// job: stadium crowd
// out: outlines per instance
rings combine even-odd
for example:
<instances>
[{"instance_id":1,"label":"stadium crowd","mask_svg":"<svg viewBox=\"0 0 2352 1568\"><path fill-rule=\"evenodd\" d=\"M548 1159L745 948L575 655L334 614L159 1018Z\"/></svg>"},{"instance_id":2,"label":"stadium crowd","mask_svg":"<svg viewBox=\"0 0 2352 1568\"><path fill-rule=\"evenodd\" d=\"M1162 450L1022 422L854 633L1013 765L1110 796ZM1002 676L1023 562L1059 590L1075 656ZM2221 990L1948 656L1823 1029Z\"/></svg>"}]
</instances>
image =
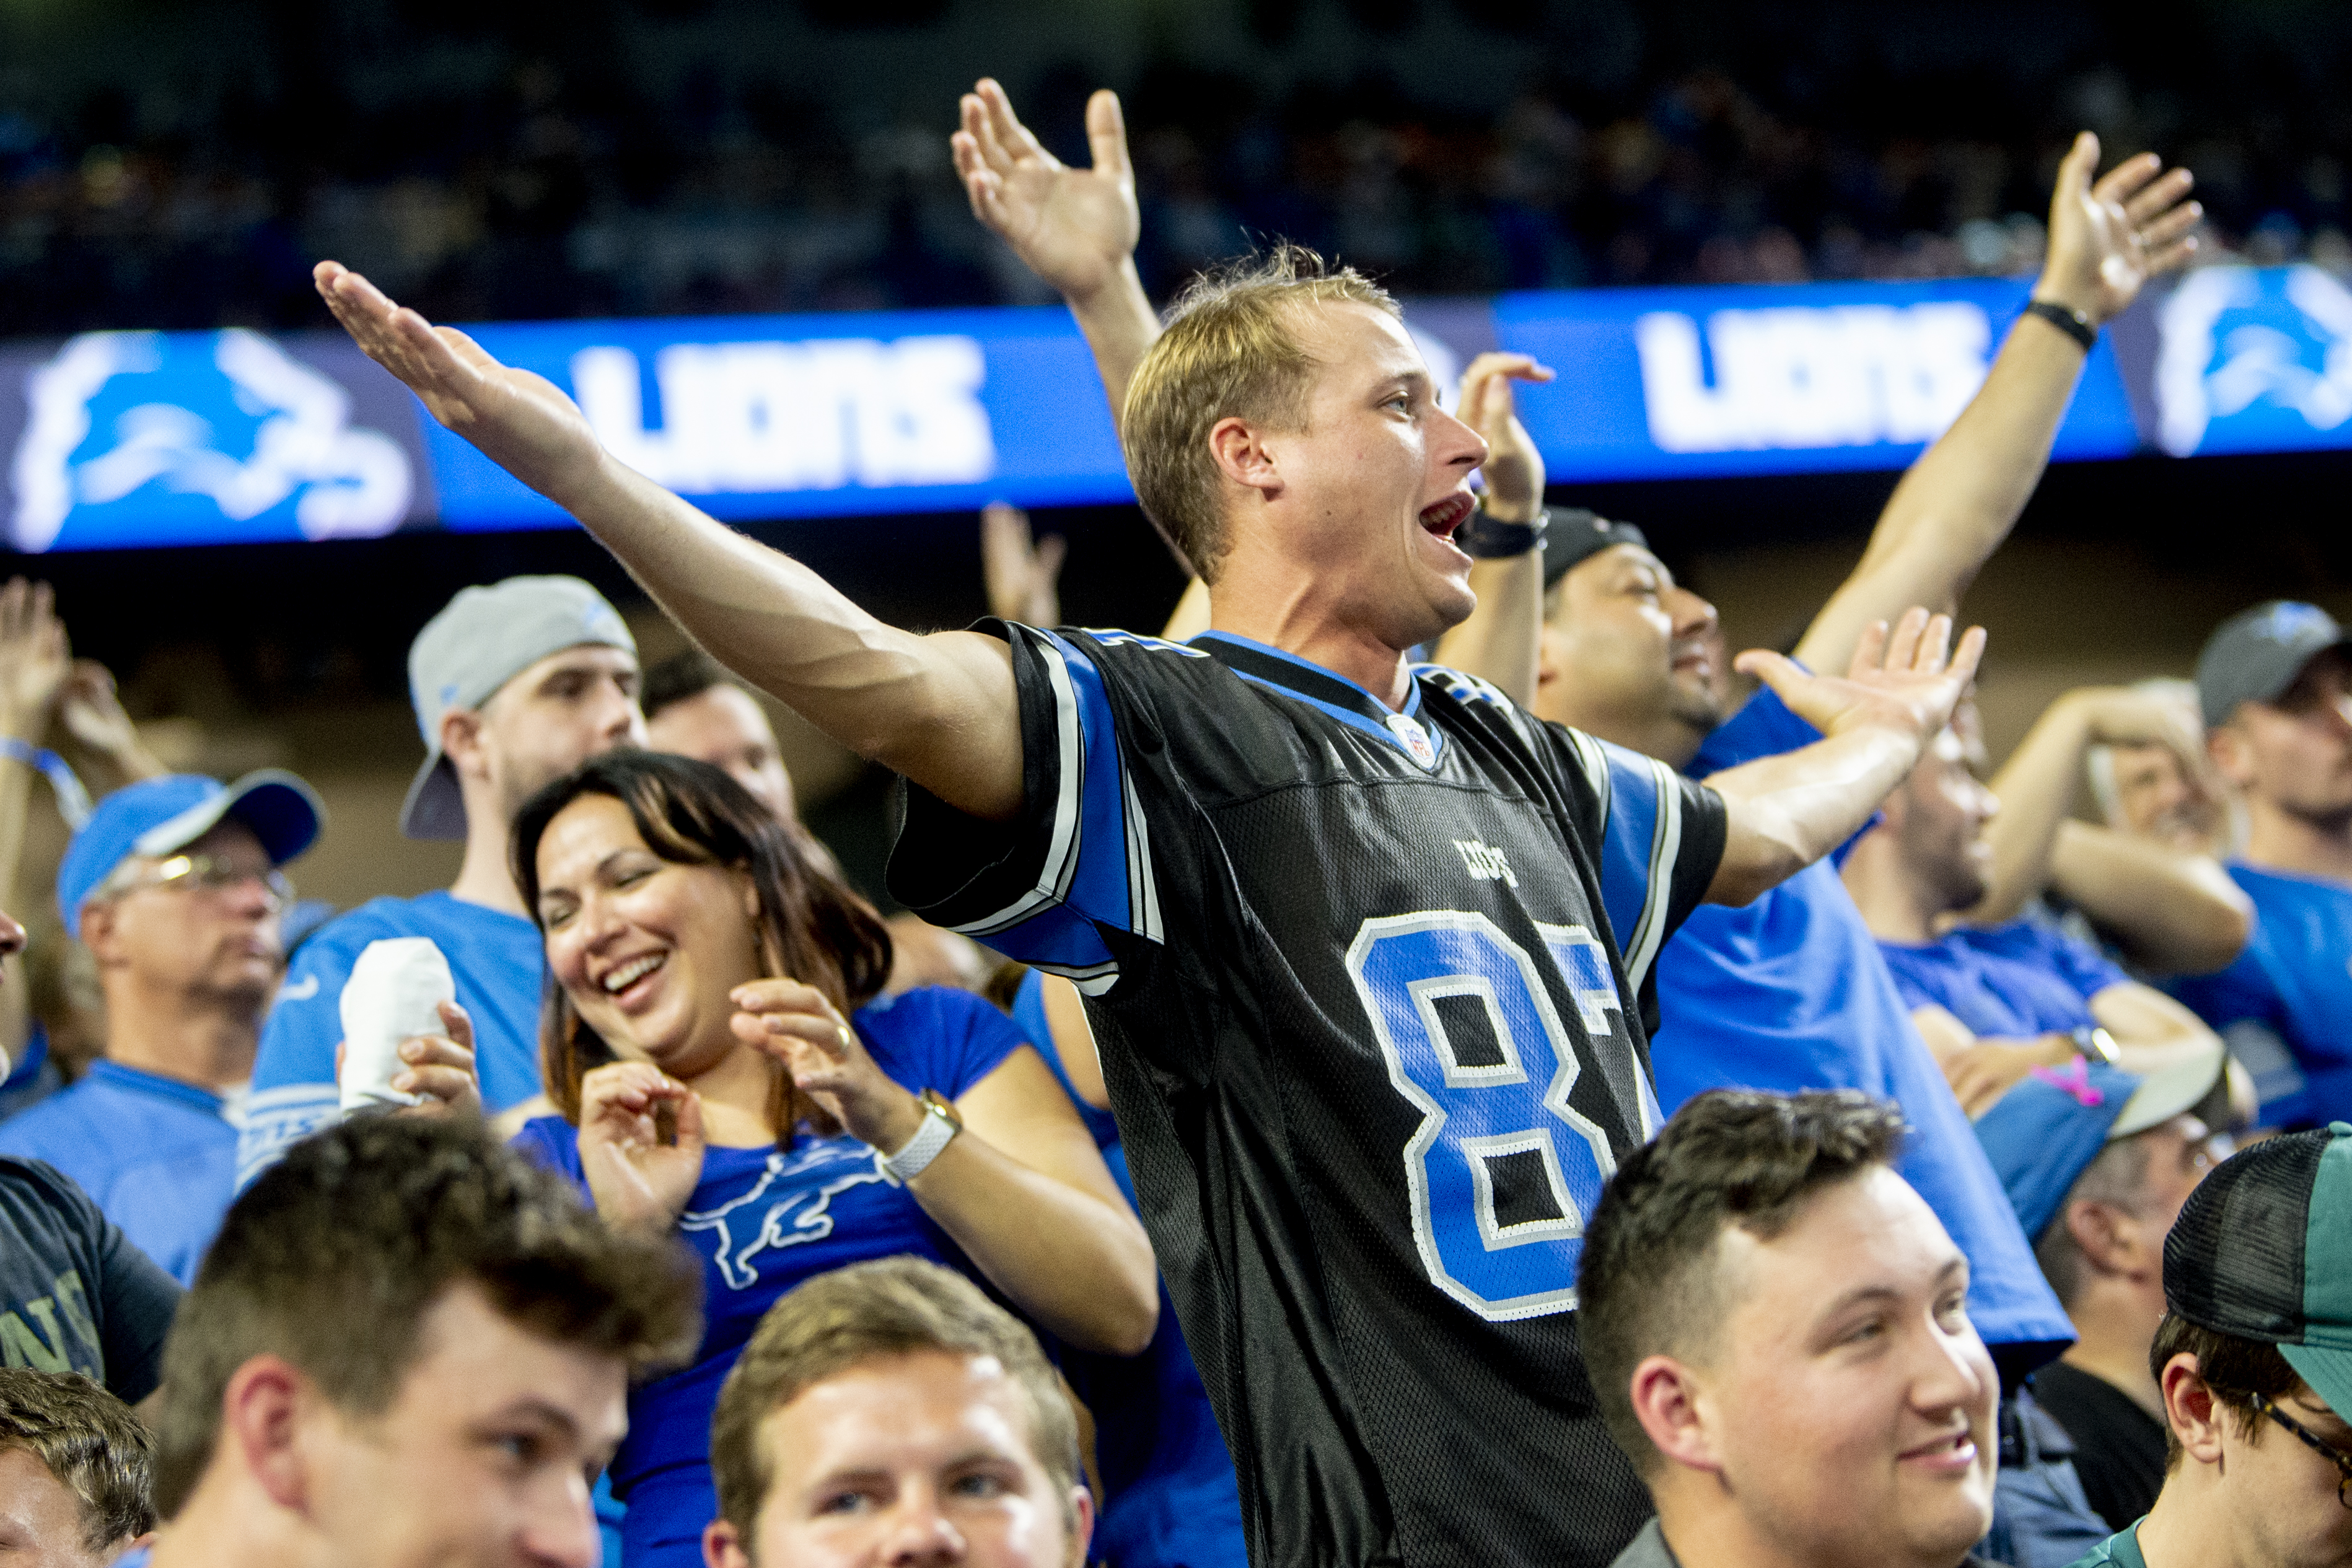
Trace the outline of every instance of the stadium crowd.
<instances>
[{"instance_id":1,"label":"stadium crowd","mask_svg":"<svg viewBox=\"0 0 2352 1568\"><path fill-rule=\"evenodd\" d=\"M2214 628L2192 682L2068 693L1995 773L1968 698L1986 635L1953 617L2034 488L2096 332L2201 243L2189 172L2076 138L2053 171L2035 292L1972 403L1896 487L1854 568L1786 653L1727 652L1713 606L1676 580L1634 523L1554 507L1511 389L1575 369L1482 355L1446 407L1381 287L1290 246L1202 277L1162 319L1136 258L1166 216L1139 196L1118 99L1088 101L1089 164L1064 165L983 80L944 154L977 221L1073 309L1097 355L1145 513L1197 574L1159 635L1057 626L1059 547L1003 509L983 519L993 617L969 632L904 632L611 459L568 400L331 260L312 276L333 317L443 423L576 517L704 650L646 672L618 612L578 579L521 576L464 590L421 625L408 664L423 752L400 828L465 847L451 887L299 923L289 881L323 814L299 778L164 773L39 585L0 589L0 870L21 869L36 789L75 825L47 880L102 994L97 1057L66 1083L1 916L0 1552L52 1564L753 1564L1727 1563L2305 1564L2352 1554L2352 636L2315 605L2264 602ZM905 779L887 922L803 824L755 688ZM52 747L68 737L109 769L96 800Z\"/></svg>"}]
</instances>

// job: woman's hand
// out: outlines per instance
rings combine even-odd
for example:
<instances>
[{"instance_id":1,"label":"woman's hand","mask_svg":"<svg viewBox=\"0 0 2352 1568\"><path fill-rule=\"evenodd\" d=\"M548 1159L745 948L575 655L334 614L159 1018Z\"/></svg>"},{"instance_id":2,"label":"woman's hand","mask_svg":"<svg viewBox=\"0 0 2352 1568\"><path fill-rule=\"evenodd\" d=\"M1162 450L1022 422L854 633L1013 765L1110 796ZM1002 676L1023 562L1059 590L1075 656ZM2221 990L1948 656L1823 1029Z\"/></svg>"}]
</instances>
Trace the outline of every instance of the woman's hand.
<instances>
[{"instance_id":1,"label":"woman's hand","mask_svg":"<svg viewBox=\"0 0 2352 1568\"><path fill-rule=\"evenodd\" d=\"M705 1145L700 1099L690 1088L646 1062L612 1062L591 1071L583 1081L578 1141L583 1167L595 1207L609 1224L650 1231L666 1231L676 1224L699 1179L704 1161ZM674 1141L663 1142L657 1112L666 1105L674 1112Z\"/></svg>"},{"instance_id":2,"label":"woman's hand","mask_svg":"<svg viewBox=\"0 0 2352 1568\"><path fill-rule=\"evenodd\" d=\"M855 1030L818 989L790 978L766 978L737 987L730 997L738 1009L730 1024L738 1039L783 1062L797 1086L832 1113L852 1135L886 1155L897 1154L919 1132L924 1112L919 1098L879 1070Z\"/></svg>"},{"instance_id":3,"label":"woman's hand","mask_svg":"<svg viewBox=\"0 0 2352 1568\"><path fill-rule=\"evenodd\" d=\"M483 1113L474 1035L468 1014L453 1001L437 1004L446 1034L418 1036L402 1042L398 1055L406 1067L391 1080L390 1087L397 1092L424 1095L425 1103L401 1113L407 1114L460 1114L478 1118Z\"/></svg>"}]
</instances>

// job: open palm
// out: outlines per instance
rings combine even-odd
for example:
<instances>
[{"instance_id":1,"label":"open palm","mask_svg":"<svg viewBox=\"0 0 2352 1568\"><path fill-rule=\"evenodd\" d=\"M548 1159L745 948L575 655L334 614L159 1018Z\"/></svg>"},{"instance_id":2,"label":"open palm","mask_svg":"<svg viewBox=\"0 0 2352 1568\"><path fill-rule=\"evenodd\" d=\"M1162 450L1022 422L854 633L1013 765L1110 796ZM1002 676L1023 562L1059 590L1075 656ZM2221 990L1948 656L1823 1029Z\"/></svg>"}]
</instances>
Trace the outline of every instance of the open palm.
<instances>
[{"instance_id":1,"label":"open palm","mask_svg":"<svg viewBox=\"0 0 2352 1568\"><path fill-rule=\"evenodd\" d=\"M1095 166L1087 170L1073 169L1053 155L1017 118L1001 85L985 78L961 102L961 126L950 138L951 152L975 216L1007 243L1036 275L1068 298L1084 298L1116 279L1140 237L1140 217L1118 99L1108 89L1095 92L1087 108L1087 127Z\"/></svg>"},{"instance_id":2,"label":"open palm","mask_svg":"<svg viewBox=\"0 0 2352 1568\"><path fill-rule=\"evenodd\" d=\"M1955 651L1950 648L1951 618L1915 607L1890 629L1882 622L1865 629L1845 676L1816 675L1780 654L1752 650L1740 655L1736 666L1764 680L1791 710L1828 737L1872 727L1890 730L1923 742L1942 730L1975 675L1987 639L1982 628L1969 628Z\"/></svg>"},{"instance_id":3,"label":"open palm","mask_svg":"<svg viewBox=\"0 0 2352 1568\"><path fill-rule=\"evenodd\" d=\"M414 309L400 307L361 275L330 260L314 267L314 282L323 299L360 348L415 392L441 424L467 440L524 483L562 505L565 489L593 474L603 455L601 445L576 403L543 376L504 365L460 330L434 327Z\"/></svg>"},{"instance_id":4,"label":"open palm","mask_svg":"<svg viewBox=\"0 0 2352 1568\"><path fill-rule=\"evenodd\" d=\"M2059 300L2103 324L2126 309L2151 278L2182 266L2198 246L2193 230L2203 212L2199 203L2186 199L2194 181L2187 169L2166 170L2155 153L2140 153L2093 182L2101 148L2097 137L2083 132L2061 164L2052 201L2047 263L2034 296Z\"/></svg>"}]
</instances>

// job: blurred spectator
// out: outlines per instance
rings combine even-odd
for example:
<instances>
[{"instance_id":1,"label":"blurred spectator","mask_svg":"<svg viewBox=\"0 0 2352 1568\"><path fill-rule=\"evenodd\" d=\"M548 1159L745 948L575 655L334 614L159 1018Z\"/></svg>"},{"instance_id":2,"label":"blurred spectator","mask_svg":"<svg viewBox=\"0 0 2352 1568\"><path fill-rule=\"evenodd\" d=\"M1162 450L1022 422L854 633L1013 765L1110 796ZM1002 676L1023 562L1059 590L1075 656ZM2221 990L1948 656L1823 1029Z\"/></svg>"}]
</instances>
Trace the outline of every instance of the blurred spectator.
<instances>
[{"instance_id":1,"label":"blurred spectator","mask_svg":"<svg viewBox=\"0 0 2352 1568\"><path fill-rule=\"evenodd\" d=\"M700 649L691 648L646 671L640 702L646 724L646 744L652 748L707 762L726 771L772 811L797 839L803 851L829 873L839 875L838 862L800 819L794 788L768 715L757 697Z\"/></svg>"},{"instance_id":2,"label":"blurred spectator","mask_svg":"<svg viewBox=\"0 0 2352 1568\"><path fill-rule=\"evenodd\" d=\"M693 1563L714 1504L707 1435L719 1385L770 1304L799 1281L868 1258L907 1251L981 1272L1044 1329L1082 1347L1132 1354L1150 1340L1157 1301L1150 1245L1055 1082L999 1012L971 995L929 988L876 1001L889 965L889 937L870 906L804 858L762 805L716 767L656 753L629 751L591 761L532 797L516 821L514 852L523 894L544 929L551 988L541 1033L547 1090L562 1113L525 1124L520 1145L584 1189L608 1224L632 1231L683 1235L706 1264L708 1330L688 1370L638 1389L613 1474L630 1568Z\"/></svg>"},{"instance_id":3,"label":"blurred spectator","mask_svg":"<svg viewBox=\"0 0 2352 1568\"><path fill-rule=\"evenodd\" d=\"M437 320L1032 302L1034 287L955 219L955 193L928 136L849 86L833 106L730 47L743 6L651 5L550 51L444 37L464 24L444 6L329 16L340 44L272 63L266 48L219 60L149 31L136 41L157 63L78 103L30 71L0 92L0 336L51 335L90 328L315 324L302 256L340 256ZM1816 8L1764 29L1704 29L1703 56L1659 14L1617 9L1641 67L1598 74L1535 13L1491 41L1499 78L1465 92L1444 68L1329 79L1341 66L1311 42L1249 38L1247 78L1148 59L1128 87L1152 241L1139 260L1155 297L1257 235L1286 235L1379 272L1407 294L1644 283L2032 273L2042 259L2038 189L2073 123L2094 123L2118 152L2153 144L2207 162L2222 250L2345 266L2347 136L2323 89L2275 70L2260 115L2210 84L2060 73L2074 49L1988 50L1981 30L1906 5L1874 21ZM2262 24L2227 7L2200 16L2219 53L2264 47ZM865 69L887 79L892 47L867 40ZM915 28L895 48L941 48L944 36ZM2054 37L2100 26L2072 6ZM2191 72L2207 68L2203 47L2179 43Z\"/></svg>"},{"instance_id":4,"label":"blurred spectator","mask_svg":"<svg viewBox=\"0 0 2352 1568\"><path fill-rule=\"evenodd\" d=\"M2345 957L2352 944L2352 650L2335 620L2314 605L2274 601L2231 617L2210 638L2197 663L2197 685L2211 756L2247 809L2247 840L2229 873L2254 903L2257 925L2244 953L2223 972L2177 981L2174 993L2218 1030L2253 1077L2264 1126L2289 1128L2352 1118L2352 975Z\"/></svg>"},{"instance_id":5,"label":"blurred spectator","mask_svg":"<svg viewBox=\"0 0 2352 1568\"><path fill-rule=\"evenodd\" d=\"M798 1568L817 1563L913 1561L905 1543L957 1541L989 1568L1065 1568L1102 1559L1088 1552L1096 1512L1079 1468L1077 1423L1057 1375L1031 1332L961 1275L919 1258L897 1257L847 1266L794 1287L761 1320L719 1392L709 1443L719 1509L702 1536L709 1568ZM859 1497L859 1507L836 1506L845 1490Z\"/></svg>"},{"instance_id":6,"label":"blurred spectator","mask_svg":"<svg viewBox=\"0 0 2352 1568\"><path fill-rule=\"evenodd\" d=\"M2086 687L2069 692L2047 708L1991 782L2000 808L1985 830L1984 894L1966 913L1971 926L1999 927L2022 915L2063 925L2070 936L2099 946L2143 977L2219 970L2238 956L2252 927L2252 905L2215 854L2225 787L2208 758L2195 709L2150 682L2133 687ZM2120 826L2075 821L2069 814L2084 773L2131 781L2135 815ZM1954 726L1970 768L1981 777L1986 762L1976 709L1969 704Z\"/></svg>"},{"instance_id":7,"label":"blurred spectator","mask_svg":"<svg viewBox=\"0 0 2352 1568\"><path fill-rule=\"evenodd\" d=\"M106 798L73 839L58 872L58 902L67 930L89 950L98 970L108 1018L104 1054L72 1085L0 1126L0 1152L49 1162L78 1182L146 1253L184 1284L189 1283L234 1192L238 1134L263 1015L285 969L278 922L291 892L279 868L309 849L320 830L324 809L308 785L290 774L264 769L226 787L206 777L182 775L142 781Z\"/></svg>"},{"instance_id":8,"label":"blurred spectator","mask_svg":"<svg viewBox=\"0 0 2352 1568\"><path fill-rule=\"evenodd\" d=\"M131 1405L148 1399L160 1383L163 1343L180 1296L179 1288L124 1236L74 1184L47 1165L0 1156L0 1360L45 1371L81 1374ZM0 956L15 956L25 945L23 926L0 910Z\"/></svg>"},{"instance_id":9,"label":"blurred spectator","mask_svg":"<svg viewBox=\"0 0 2352 1568\"><path fill-rule=\"evenodd\" d=\"M2169 734L2158 740L2092 742L2084 747L2084 769L2100 818L2111 828L2182 852L2219 857L2230 853L2243 831L2231 815L2242 808L2200 747L2196 758L2183 758ZM2124 689L2147 703L2167 705L2202 739L2204 727L2195 683L2188 680L2152 677Z\"/></svg>"},{"instance_id":10,"label":"blurred spectator","mask_svg":"<svg viewBox=\"0 0 2352 1568\"><path fill-rule=\"evenodd\" d=\"M2336 1248L2352 1230L2352 1131L2340 1126L2264 1140L2224 1161L2189 1196L2164 1249L2163 1284L2168 1310L2149 1354L2168 1427L2162 1490L2148 1514L2084 1560L2083 1568L2147 1568L2147 1563L2234 1563L2271 1564L2342 1562L2352 1551L2352 1354L2345 1334L2352 1321L2352 1270L2304 1266L2311 1249Z\"/></svg>"},{"instance_id":11,"label":"blurred spectator","mask_svg":"<svg viewBox=\"0 0 2352 1568\"><path fill-rule=\"evenodd\" d=\"M439 946L455 977L457 1000L471 1020L481 1100L493 1115L531 1103L540 1093L536 1042L543 967L538 935L515 888L508 851L512 814L533 791L593 754L644 741L634 640L618 614L589 584L569 577L520 577L460 591L418 634L408 655L411 695L427 754L410 788L399 825L408 838L465 841L465 860L451 889L411 898L377 898L330 923L303 945L273 1003L264 1030L236 1169L241 1186L295 1140L338 1115L336 1047L341 1039L341 998L354 962L372 941L424 936Z\"/></svg>"},{"instance_id":12,"label":"blurred spectator","mask_svg":"<svg viewBox=\"0 0 2352 1568\"><path fill-rule=\"evenodd\" d=\"M1781 1096L1714 1090L1685 1103L1654 1142L1627 1156L1592 1216L1580 1270L1584 1343L1601 1409L1654 1497L1659 1513L1617 1560L1617 1568L1671 1568L1681 1563L1753 1568L1789 1563L1962 1564L1991 1522L1999 1376L1966 1312L1967 1262L1927 1205L1891 1167L1905 1126L1900 1110L1850 1091Z\"/></svg>"},{"instance_id":13,"label":"blurred spectator","mask_svg":"<svg viewBox=\"0 0 2352 1568\"><path fill-rule=\"evenodd\" d=\"M148 1536L155 1522L151 1496L152 1440L146 1428L121 1402L80 1375L45 1372L12 1365L0 1370L0 1560L23 1568L102 1568Z\"/></svg>"},{"instance_id":14,"label":"blurred spectator","mask_svg":"<svg viewBox=\"0 0 2352 1568\"><path fill-rule=\"evenodd\" d=\"M494 1142L478 1120L376 1115L352 1119L291 1149L237 1200L172 1334L155 1444L156 1563L236 1563L257 1568L332 1562L593 1563L597 1549L589 1484L621 1437L630 1377L677 1364L697 1333L692 1266L673 1245L599 1224L565 1187Z\"/></svg>"},{"instance_id":15,"label":"blurred spectator","mask_svg":"<svg viewBox=\"0 0 2352 1568\"><path fill-rule=\"evenodd\" d=\"M2062 1360L2038 1371L2032 1384L2034 1403L2057 1426L2089 1508L2114 1530L2126 1528L2151 1506L2163 1479L2162 1396L2148 1368L2148 1351L2163 1313L2163 1242L2189 1192L2231 1146L2225 1131L2202 1118L2228 1114L2225 1059L2218 1048L2143 1079L2099 1063L2068 1074L2042 1070L2015 1084L1975 1124L1978 1134L2079 1336Z\"/></svg>"},{"instance_id":16,"label":"blurred spectator","mask_svg":"<svg viewBox=\"0 0 2352 1568\"><path fill-rule=\"evenodd\" d=\"M2047 924L2020 918L1991 928L1948 923L1982 901L1993 857L1985 830L1999 803L1970 770L1959 735L1947 729L1851 848L1842 874L1895 977L1914 1021L1969 1116L1979 1115L2033 1068L2062 1069L2085 1057L2142 1071L2217 1050L2219 1040L2187 1008L2127 975L2092 948Z\"/></svg>"}]
</instances>

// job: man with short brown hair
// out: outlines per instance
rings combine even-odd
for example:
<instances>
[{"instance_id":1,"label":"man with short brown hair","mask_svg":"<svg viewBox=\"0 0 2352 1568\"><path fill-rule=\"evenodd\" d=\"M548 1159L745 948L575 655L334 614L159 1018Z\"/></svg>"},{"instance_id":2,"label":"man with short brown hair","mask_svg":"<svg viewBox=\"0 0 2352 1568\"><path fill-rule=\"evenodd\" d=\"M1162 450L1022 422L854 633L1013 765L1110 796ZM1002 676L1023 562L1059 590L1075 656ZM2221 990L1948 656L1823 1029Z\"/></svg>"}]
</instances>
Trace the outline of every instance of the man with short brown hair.
<instances>
[{"instance_id":1,"label":"man with short brown hair","mask_svg":"<svg viewBox=\"0 0 2352 1568\"><path fill-rule=\"evenodd\" d=\"M808 1281L772 1307L729 1375L715 1413L709 1454L722 1516L705 1531L709 1568L778 1568L848 1560L896 1562L925 1546L981 1568L1076 1568L1086 1561L1095 1509L1079 1468L1077 1422L1055 1373L1031 1333L959 1273L908 1256L854 1265Z\"/></svg>"},{"instance_id":2,"label":"man with short brown hair","mask_svg":"<svg viewBox=\"0 0 2352 1568\"><path fill-rule=\"evenodd\" d=\"M152 1443L146 1428L120 1400L79 1374L51 1373L14 1366L0 1369L0 1561L16 1568L103 1568L150 1532L155 1521L150 1495Z\"/></svg>"},{"instance_id":3,"label":"man with short brown hair","mask_svg":"<svg viewBox=\"0 0 2352 1568\"><path fill-rule=\"evenodd\" d=\"M382 1115L352 1119L294 1146L234 1204L166 1344L164 1393L156 1426L155 1503L165 1522L152 1552L158 1568L281 1568L322 1562L406 1568L457 1563L522 1562L591 1568L600 1552L590 1485L625 1432L628 1378L680 1363L700 1335L694 1264L672 1240L632 1237L604 1227L565 1184L493 1140L477 1119Z\"/></svg>"}]
</instances>

